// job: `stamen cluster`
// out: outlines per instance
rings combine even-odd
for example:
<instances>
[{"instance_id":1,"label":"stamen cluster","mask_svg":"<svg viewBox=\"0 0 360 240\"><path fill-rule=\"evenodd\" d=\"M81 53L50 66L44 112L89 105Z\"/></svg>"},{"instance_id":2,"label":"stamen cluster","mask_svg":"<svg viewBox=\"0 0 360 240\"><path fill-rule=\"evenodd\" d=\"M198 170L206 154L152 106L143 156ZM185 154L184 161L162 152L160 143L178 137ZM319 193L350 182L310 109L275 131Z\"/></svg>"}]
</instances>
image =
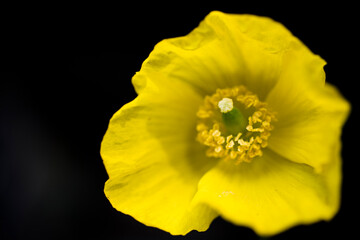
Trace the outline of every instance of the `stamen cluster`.
<instances>
[{"instance_id":1,"label":"stamen cluster","mask_svg":"<svg viewBox=\"0 0 360 240\"><path fill-rule=\"evenodd\" d=\"M276 119L274 113L268 109L268 105L264 102L260 101L258 97L243 86L223 89L217 89L215 93L211 96L206 96L203 103L200 107L197 113L199 121L197 125L197 140L201 143L208 147L206 155L210 157L223 158L227 160L231 159L235 160L235 165L244 162L251 162L253 158L264 155L262 149L267 147L270 134L274 127L271 123ZM218 107L219 101L225 98L233 99L234 104L247 118L248 122L245 129L239 132L229 132L222 118L221 112Z\"/></svg>"}]
</instances>

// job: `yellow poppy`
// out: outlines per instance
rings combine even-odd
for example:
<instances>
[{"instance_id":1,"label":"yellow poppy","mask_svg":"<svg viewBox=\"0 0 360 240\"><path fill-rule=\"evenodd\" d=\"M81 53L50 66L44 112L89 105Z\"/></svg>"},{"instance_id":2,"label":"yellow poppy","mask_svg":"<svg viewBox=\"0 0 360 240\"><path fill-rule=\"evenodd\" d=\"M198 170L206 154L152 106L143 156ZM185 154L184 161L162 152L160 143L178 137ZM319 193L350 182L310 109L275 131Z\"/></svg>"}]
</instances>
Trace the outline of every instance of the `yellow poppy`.
<instances>
[{"instance_id":1,"label":"yellow poppy","mask_svg":"<svg viewBox=\"0 0 360 240\"><path fill-rule=\"evenodd\" d=\"M164 40L157 44L152 52L132 79L138 97L121 108L112 118L101 145L101 153L109 178L105 185L105 194L115 209L133 217L144 224L162 229L176 235L185 234L192 230L205 231L215 217L220 216L235 224L252 228L258 235L272 235L298 224L309 224L321 220L330 220L339 209L341 177L341 129L349 113L350 105L332 85L325 83L324 60L313 53L281 24L269 18L250 15L228 14L215 11L209 14L199 26L186 36Z\"/></svg>"}]
</instances>

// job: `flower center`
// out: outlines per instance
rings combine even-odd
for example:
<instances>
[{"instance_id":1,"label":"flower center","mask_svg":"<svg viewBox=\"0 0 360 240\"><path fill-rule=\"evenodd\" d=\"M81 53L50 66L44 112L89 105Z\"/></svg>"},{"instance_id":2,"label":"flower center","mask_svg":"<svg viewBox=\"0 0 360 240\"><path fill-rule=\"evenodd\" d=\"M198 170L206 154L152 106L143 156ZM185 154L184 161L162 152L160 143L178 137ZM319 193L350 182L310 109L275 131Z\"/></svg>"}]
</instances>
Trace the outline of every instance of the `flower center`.
<instances>
[{"instance_id":1,"label":"flower center","mask_svg":"<svg viewBox=\"0 0 360 240\"><path fill-rule=\"evenodd\" d=\"M223 89L217 89L213 95L205 97L203 103L199 108L197 115L198 119L197 130L197 140L208 148L205 154L210 157L222 158L226 160L233 159L237 165L242 162L251 162L253 158L263 155L262 149L267 147L267 141L273 128L272 121L276 121L275 113L269 110L267 104L259 100L257 96L248 90L243 86Z\"/></svg>"}]
</instances>

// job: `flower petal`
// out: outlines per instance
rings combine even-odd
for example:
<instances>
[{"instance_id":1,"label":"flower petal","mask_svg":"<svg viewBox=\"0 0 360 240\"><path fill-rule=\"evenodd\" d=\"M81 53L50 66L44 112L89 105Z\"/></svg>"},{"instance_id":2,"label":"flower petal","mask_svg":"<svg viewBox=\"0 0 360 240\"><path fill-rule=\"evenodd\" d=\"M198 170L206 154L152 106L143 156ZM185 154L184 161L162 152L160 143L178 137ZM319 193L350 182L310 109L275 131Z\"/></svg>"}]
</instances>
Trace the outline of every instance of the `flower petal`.
<instances>
[{"instance_id":1,"label":"flower petal","mask_svg":"<svg viewBox=\"0 0 360 240\"><path fill-rule=\"evenodd\" d=\"M226 14L216 11L210 13L200 25L187 36L164 40L157 44L147 60L143 64L141 72L150 75L155 71L160 71L173 81L182 81L192 86L202 95L210 95L218 88L225 88L244 84L252 91L257 93L260 99L264 99L266 95L275 84L281 71L282 57L283 52L294 42L299 42L284 26L268 18L249 15L238 15ZM133 82L138 92L148 83L144 79L135 78ZM159 85L156 78L150 77L147 80Z\"/></svg>"},{"instance_id":2,"label":"flower petal","mask_svg":"<svg viewBox=\"0 0 360 240\"><path fill-rule=\"evenodd\" d=\"M104 137L101 148L101 154L110 179L105 184L105 193L113 206L118 210L133 217L144 224L160 228L173 234L185 234L194 229L204 232L217 214L207 206L197 205L190 205L193 197L196 192L199 178L214 164L204 157L199 144L195 142L195 126L197 106L198 96L188 87L167 81L164 85L153 87L149 86L132 102L126 105L114 115L110 122L109 127Z\"/></svg>"},{"instance_id":3,"label":"flower petal","mask_svg":"<svg viewBox=\"0 0 360 240\"><path fill-rule=\"evenodd\" d=\"M322 219L329 219L337 212L339 205L339 194L341 175L340 167L339 144L333 150L333 161L327 167L323 175L319 175L309 166L288 161L270 150L266 150L263 157L254 159L252 163L235 166L230 162L221 162L204 176L199 183L199 190L193 202L205 202L218 211L221 216L236 224L250 227L260 235L273 235L297 224L309 224Z\"/></svg>"},{"instance_id":4,"label":"flower petal","mask_svg":"<svg viewBox=\"0 0 360 240\"><path fill-rule=\"evenodd\" d=\"M323 68L326 62L303 47L288 52L284 58L285 65L283 71L277 84L269 94L266 102L270 105L273 110L277 112L278 122L274 123L275 127L269 140L269 147L281 155L295 162L308 164L316 168L317 171L321 171L322 166L331 160L332 151L331 147L339 140L342 126L347 117L350 108L349 104L334 87L329 84L324 85L325 75Z\"/></svg>"}]
</instances>

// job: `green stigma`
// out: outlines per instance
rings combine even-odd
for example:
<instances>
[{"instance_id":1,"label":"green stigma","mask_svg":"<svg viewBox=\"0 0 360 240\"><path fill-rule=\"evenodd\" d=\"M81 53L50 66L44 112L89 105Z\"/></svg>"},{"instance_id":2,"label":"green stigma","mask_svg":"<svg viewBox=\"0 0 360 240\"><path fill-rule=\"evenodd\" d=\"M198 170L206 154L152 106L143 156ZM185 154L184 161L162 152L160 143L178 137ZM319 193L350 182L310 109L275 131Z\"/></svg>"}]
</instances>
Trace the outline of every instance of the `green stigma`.
<instances>
[{"instance_id":1,"label":"green stigma","mask_svg":"<svg viewBox=\"0 0 360 240\"><path fill-rule=\"evenodd\" d=\"M228 132L235 135L239 133L239 132L243 133L246 128L248 124L247 120L238 108L234 107L232 99L228 98L223 98L220 102L219 100L218 107L219 107L221 112L222 112L222 118Z\"/></svg>"}]
</instances>

